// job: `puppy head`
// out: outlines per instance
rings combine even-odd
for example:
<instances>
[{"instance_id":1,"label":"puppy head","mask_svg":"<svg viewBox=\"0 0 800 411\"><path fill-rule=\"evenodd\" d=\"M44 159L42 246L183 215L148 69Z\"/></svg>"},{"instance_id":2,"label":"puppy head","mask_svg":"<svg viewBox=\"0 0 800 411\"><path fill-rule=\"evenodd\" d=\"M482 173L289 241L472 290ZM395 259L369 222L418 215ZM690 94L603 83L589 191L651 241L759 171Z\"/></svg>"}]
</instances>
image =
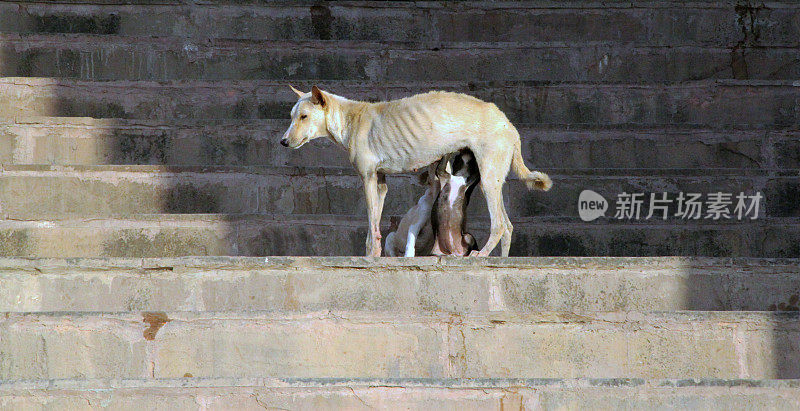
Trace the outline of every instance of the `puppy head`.
<instances>
[{"instance_id":1,"label":"puppy head","mask_svg":"<svg viewBox=\"0 0 800 411\"><path fill-rule=\"evenodd\" d=\"M480 171L473 154L470 150L465 148L465 149L460 150L459 154L454 157L453 164L453 175L461 176L466 178L467 196L471 195L471 189L480 179Z\"/></svg>"},{"instance_id":2,"label":"puppy head","mask_svg":"<svg viewBox=\"0 0 800 411\"><path fill-rule=\"evenodd\" d=\"M291 114L291 124L280 141L283 146L295 149L300 147L309 141L321 137L330 137L326 122L326 114L330 104L330 97L314 85L310 93L304 93L290 86L294 92L298 95L299 99L292 109Z\"/></svg>"},{"instance_id":3,"label":"puppy head","mask_svg":"<svg viewBox=\"0 0 800 411\"><path fill-rule=\"evenodd\" d=\"M451 176L452 170L449 156L445 156L435 164L435 175L439 182L442 186L446 184L449 180Z\"/></svg>"},{"instance_id":4,"label":"puppy head","mask_svg":"<svg viewBox=\"0 0 800 411\"><path fill-rule=\"evenodd\" d=\"M429 185L430 174L427 170L418 175L418 184L423 185Z\"/></svg>"},{"instance_id":5,"label":"puppy head","mask_svg":"<svg viewBox=\"0 0 800 411\"><path fill-rule=\"evenodd\" d=\"M389 222L390 221L389 231L392 232L397 231L400 221L400 217L394 216L390 216Z\"/></svg>"}]
</instances>

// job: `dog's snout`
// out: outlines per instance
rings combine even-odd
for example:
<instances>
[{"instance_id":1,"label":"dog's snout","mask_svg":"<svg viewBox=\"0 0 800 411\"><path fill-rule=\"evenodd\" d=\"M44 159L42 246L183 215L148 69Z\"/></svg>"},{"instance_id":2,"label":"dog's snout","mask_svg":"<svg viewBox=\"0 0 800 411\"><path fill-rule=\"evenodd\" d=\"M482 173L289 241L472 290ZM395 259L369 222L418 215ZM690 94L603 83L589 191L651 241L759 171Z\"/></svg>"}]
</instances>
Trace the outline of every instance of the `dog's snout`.
<instances>
[{"instance_id":1,"label":"dog's snout","mask_svg":"<svg viewBox=\"0 0 800 411\"><path fill-rule=\"evenodd\" d=\"M282 140L281 138L280 144L285 147L287 147L289 146L289 142L288 139L284 138Z\"/></svg>"}]
</instances>

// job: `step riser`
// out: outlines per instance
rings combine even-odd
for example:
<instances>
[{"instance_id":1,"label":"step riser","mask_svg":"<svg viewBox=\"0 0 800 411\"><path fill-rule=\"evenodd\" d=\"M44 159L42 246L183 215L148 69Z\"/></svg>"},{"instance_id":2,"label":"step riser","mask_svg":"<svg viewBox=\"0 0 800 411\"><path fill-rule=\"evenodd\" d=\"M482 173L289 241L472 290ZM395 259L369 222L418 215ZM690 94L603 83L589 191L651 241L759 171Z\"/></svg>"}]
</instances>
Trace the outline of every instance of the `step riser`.
<instances>
[{"instance_id":1,"label":"step riser","mask_svg":"<svg viewBox=\"0 0 800 411\"><path fill-rule=\"evenodd\" d=\"M320 167L350 167L347 156L325 139L319 139L299 150L288 150L277 143L288 125L288 121L243 124L239 123L212 125L193 124L169 125L138 125L122 120L85 121L59 124L57 119L52 124L24 123L0 125L0 162L7 164L60 164L81 165L104 164L153 164L258 165ZM767 132L688 130L593 130L575 131L519 127L526 161L531 167L546 169L568 166L578 168L717 168L800 168L800 132Z\"/></svg>"},{"instance_id":2,"label":"step riser","mask_svg":"<svg viewBox=\"0 0 800 411\"><path fill-rule=\"evenodd\" d=\"M5 380L77 378L177 378L189 373L196 377L258 377L265 376L311 378L606 378L790 378L800 376L800 327L797 314L729 313L683 314L596 314L589 316L538 313L522 318L499 315L480 316L446 315L386 315L339 312L292 316L281 314L205 314L165 313L152 317L169 321L159 328L142 321L146 315L8 315L0 324L1 347L7 358L0 368L0 377ZM102 344L103 350L86 350Z\"/></svg>"},{"instance_id":3,"label":"step riser","mask_svg":"<svg viewBox=\"0 0 800 411\"><path fill-rule=\"evenodd\" d=\"M792 80L800 77L800 63L796 60L797 50L790 48L753 48L732 53L728 48L679 47L675 48L633 48L629 46L589 46L526 48L503 47L490 49L466 48L431 50L400 49L390 46L377 46L372 43L347 49L339 48L334 52L324 45L303 48L288 44L278 48L265 48L250 44L233 43L210 47L200 42L167 40L150 43L146 40L113 42L99 39L68 38L56 40L47 37L38 42L32 38L0 40L0 53L3 57L0 75L8 77L47 77L89 80L148 80L161 81L191 79L214 80L260 79L269 80L304 80L311 79L377 81L441 81L471 79L486 81L522 80L526 81L621 82L677 82L702 79L734 79Z\"/></svg>"},{"instance_id":4,"label":"step riser","mask_svg":"<svg viewBox=\"0 0 800 411\"><path fill-rule=\"evenodd\" d=\"M192 388L193 380L187 380L188 387L126 387L105 391L103 386L99 389L52 389L42 390L8 389L0 391L0 406L6 409L68 409L87 404L97 404L96 408L134 411L145 409L195 409L199 403L209 409L341 409L356 410L380 408L423 410L492 410L515 409L535 410L544 409L576 410L595 409L746 409L795 410L800 407L797 388L715 387L682 387L622 386L612 383L602 386L557 386L518 387L513 381L509 387L491 387L471 388L431 386L406 386L403 381L386 383L377 380L372 387L355 382L340 386L330 386L324 381L317 387L287 386L280 385L276 387L246 386Z\"/></svg>"},{"instance_id":5,"label":"step riser","mask_svg":"<svg viewBox=\"0 0 800 411\"><path fill-rule=\"evenodd\" d=\"M3 217L10 219L61 219L75 217L101 217L164 213L169 214L215 213L236 214L264 213L271 214L307 214L366 215L366 204L361 180L349 171L330 170L286 172L263 170L263 174L252 173L247 170L224 172L177 172L161 171L141 172L116 169L91 171L23 170L8 168L0 173L0 201ZM764 197L760 204L759 218L800 217L800 205L795 201L800 187L800 177L736 176L596 176L577 172L572 175L550 174L555 184L549 192L530 191L516 179L509 181L505 187L506 208L510 217L556 216L579 217L578 202L580 193L587 188L597 192L610 202L605 216L614 217L616 211L615 200L620 193L644 193L640 220L648 216L650 193L667 193L671 201L668 220L680 224L686 222L676 217L678 193L702 193L704 203L709 193L720 192L732 194L729 212L735 214L736 196L743 192L750 195L760 191ZM424 191L416 176L400 175L388 177L389 192L383 211L386 215L403 215L416 203ZM482 192L474 192L470 206L471 216L488 216ZM653 219L662 219L664 214L654 214ZM702 220L707 214L704 206Z\"/></svg>"},{"instance_id":6,"label":"step riser","mask_svg":"<svg viewBox=\"0 0 800 411\"><path fill-rule=\"evenodd\" d=\"M148 260L143 264L116 266L99 261L59 262L0 261L0 312L106 311L246 311L259 310L297 312L340 310L419 313L442 312L479 313L492 312L525 313L540 311L569 311L573 312L616 311L737 310L756 311L796 309L800 285L798 261L732 263L710 259L657 259L641 261L541 258L522 261L512 260L492 261L487 265L468 264L471 260L416 259L417 264L400 260L373 263L366 267L338 258L292 258L281 264L284 259L274 257L266 259L193 261Z\"/></svg>"},{"instance_id":7,"label":"step riser","mask_svg":"<svg viewBox=\"0 0 800 411\"><path fill-rule=\"evenodd\" d=\"M338 217L333 219L319 215L318 220L296 221L287 219L249 218L223 216L217 219L200 220L126 221L20 222L7 221L0 224L0 256L17 256L66 258L71 257L158 257L200 255L216 256L229 255L260 256L285 255L313 256L364 255L367 221ZM512 256L560 255L585 256L657 256L672 255L782 257L800 257L800 226L789 222L720 224L669 226L654 225L578 224L572 222L550 223L534 221L514 223L513 241L510 252ZM489 228L480 220L473 220L468 228L482 246Z\"/></svg>"},{"instance_id":8,"label":"step riser","mask_svg":"<svg viewBox=\"0 0 800 411\"><path fill-rule=\"evenodd\" d=\"M367 5L275 5L256 7L229 5L219 7L157 6L40 5L27 3L22 9L16 4L0 5L0 20L4 32L109 34L133 36L163 36L289 40L298 39L408 41L520 41L618 41L660 45L697 44L732 46L743 40L756 41L746 10L739 11L729 2L719 2L706 5L681 4L677 7L657 2L634 8L603 8L596 5L576 3L553 9L554 2L541 2L532 4L513 5L505 9L489 3L473 3L454 7L445 3L433 3L399 7ZM758 32L757 43L764 45L798 45L800 29L793 19L798 11L790 4L770 3L769 8L754 7Z\"/></svg>"},{"instance_id":9,"label":"step riser","mask_svg":"<svg viewBox=\"0 0 800 411\"><path fill-rule=\"evenodd\" d=\"M578 85L529 86L512 84L500 87L462 84L424 84L391 86L357 83L328 87L321 82L323 88L349 98L361 100L382 100L399 98L434 89L450 90L467 93L496 104L516 123L608 125L690 125L720 127L789 128L800 126L800 87L744 85L704 82L690 85L658 86L636 86L616 85L600 86ZM48 80L32 81L16 79L0 82L0 97L9 103L0 107L0 116L65 116L69 117L173 119L178 118L255 118L288 119L297 97L284 83L248 82L227 82L168 84L115 82L106 84ZM297 83L297 87L307 91L312 85Z\"/></svg>"}]
</instances>

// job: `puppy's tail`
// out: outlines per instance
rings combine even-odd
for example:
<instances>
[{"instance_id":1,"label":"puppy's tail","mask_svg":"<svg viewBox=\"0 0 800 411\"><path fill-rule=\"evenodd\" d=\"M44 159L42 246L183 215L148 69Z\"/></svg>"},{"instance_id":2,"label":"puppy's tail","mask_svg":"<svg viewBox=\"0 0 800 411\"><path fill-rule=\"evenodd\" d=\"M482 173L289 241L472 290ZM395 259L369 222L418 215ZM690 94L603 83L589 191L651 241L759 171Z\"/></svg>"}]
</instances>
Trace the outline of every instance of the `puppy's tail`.
<instances>
[{"instance_id":1,"label":"puppy's tail","mask_svg":"<svg viewBox=\"0 0 800 411\"><path fill-rule=\"evenodd\" d=\"M529 170L524 163L521 151L521 145L518 136L517 138L512 159L511 168L518 177L523 180L529 189L535 189L544 191L548 191L552 186L552 181L548 175L542 172Z\"/></svg>"}]
</instances>

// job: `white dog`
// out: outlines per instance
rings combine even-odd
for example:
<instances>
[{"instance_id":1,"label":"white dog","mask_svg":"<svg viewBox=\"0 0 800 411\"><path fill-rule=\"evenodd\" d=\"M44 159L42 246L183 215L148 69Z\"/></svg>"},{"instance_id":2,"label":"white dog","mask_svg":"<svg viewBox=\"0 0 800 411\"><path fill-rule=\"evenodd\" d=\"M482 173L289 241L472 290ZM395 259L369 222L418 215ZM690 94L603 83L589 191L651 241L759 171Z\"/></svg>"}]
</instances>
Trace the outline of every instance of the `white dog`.
<instances>
[{"instance_id":1,"label":"white dog","mask_svg":"<svg viewBox=\"0 0 800 411\"><path fill-rule=\"evenodd\" d=\"M491 222L490 235L482 249L473 255L488 256L500 240L502 255L508 256L513 228L503 205L502 188L510 168L531 188L547 190L553 185L547 174L527 169L522 158L519 133L503 113L495 105L467 95L449 92L430 92L392 101L372 103L355 101L323 91L314 86L309 94L291 88L300 98L291 111L291 124L280 141L282 145L297 149L314 138L327 137L348 152L350 161L363 181L368 211L369 229L366 245L367 256L381 256L380 220L387 188L385 174L406 172L426 166L448 154L467 147L474 153L481 175L480 184L486 200Z\"/></svg>"}]
</instances>

